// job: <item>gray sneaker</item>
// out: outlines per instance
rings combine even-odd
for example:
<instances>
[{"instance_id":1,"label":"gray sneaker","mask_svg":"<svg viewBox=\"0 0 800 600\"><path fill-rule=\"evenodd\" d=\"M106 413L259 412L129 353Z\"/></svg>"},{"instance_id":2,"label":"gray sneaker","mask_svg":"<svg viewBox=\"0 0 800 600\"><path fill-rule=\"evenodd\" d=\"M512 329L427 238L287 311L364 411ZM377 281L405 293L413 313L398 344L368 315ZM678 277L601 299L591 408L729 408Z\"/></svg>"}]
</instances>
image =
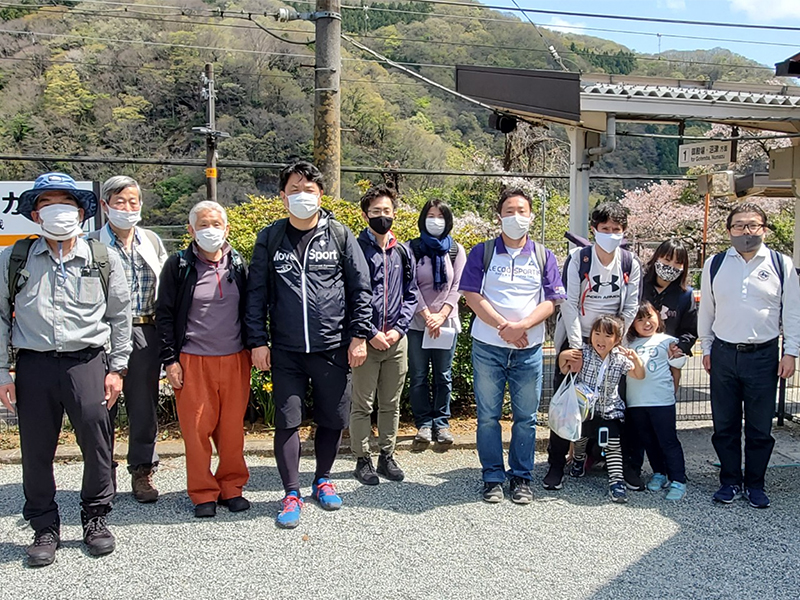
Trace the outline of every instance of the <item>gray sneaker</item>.
<instances>
[{"instance_id":1,"label":"gray sneaker","mask_svg":"<svg viewBox=\"0 0 800 600\"><path fill-rule=\"evenodd\" d=\"M449 428L442 428L437 431L436 436L436 440L438 444L443 445L450 445L454 443L454 439L452 434Z\"/></svg>"},{"instance_id":2,"label":"gray sneaker","mask_svg":"<svg viewBox=\"0 0 800 600\"><path fill-rule=\"evenodd\" d=\"M432 428L429 426L424 426L419 428L417 433L413 441L417 443L427 444L431 443L432 439Z\"/></svg>"},{"instance_id":3,"label":"gray sneaker","mask_svg":"<svg viewBox=\"0 0 800 600\"><path fill-rule=\"evenodd\" d=\"M534 498L530 486L530 482L520 477L513 477L511 481L510 488L511 500L517 504L530 504Z\"/></svg>"},{"instance_id":4,"label":"gray sneaker","mask_svg":"<svg viewBox=\"0 0 800 600\"><path fill-rule=\"evenodd\" d=\"M500 503L504 497L503 484L498 482L484 482L483 489L483 500L488 503Z\"/></svg>"}]
</instances>

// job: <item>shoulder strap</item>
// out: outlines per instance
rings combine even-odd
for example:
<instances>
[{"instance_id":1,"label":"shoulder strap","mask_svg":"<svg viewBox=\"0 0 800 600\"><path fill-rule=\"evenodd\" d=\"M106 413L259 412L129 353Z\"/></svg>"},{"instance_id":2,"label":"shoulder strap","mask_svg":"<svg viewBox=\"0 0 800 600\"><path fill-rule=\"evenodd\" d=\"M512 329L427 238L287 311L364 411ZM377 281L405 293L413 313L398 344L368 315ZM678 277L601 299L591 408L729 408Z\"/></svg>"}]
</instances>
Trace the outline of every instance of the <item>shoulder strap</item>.
<instances>
[{"instance_id":1,"label":"shoulder strap","mask_svg":"<svg viewBox=\"0 0 800 600\"><path fill-rule=\"evenodd\" d=\"M420 261L423 256L421 245L421 238L415 238L409 241L409 245L416 261Z\"/></svg>"},{"instance_id":2,"label":"shoulder strap","mask_svg":"<svg viewBox=\"0 0 800 600\"><path fill-rule=\"evenodd\" d=\"M108 246L97 239L89 238L87 241L89 245L93 263L99 271L101 283L106 301L108 300L110 273L110 264L108 252Z\"/></svg>"},{"instance_id":3,"label":"shoulder strap","mask_svg":"<svg viewBox=\"0 0 800 600\"><path fill-rule=\"evenodd\" d=\"M286 232L286 226L288 222L287 217L273 222L267 229L267 259L269 264L271 264L275 253L278 250Z\"/></svg>"},{"instance_id":4,"label":"shoulder strap","mask_svg":"<svg viewBox=\"0 0 800 600\"><path fill-rule=\"evenodd\" d=\"M534 242L534 249L538 265L540 270L540 275L544 276L547 259L546 251L545 247L541 244Z\"/></svg>"},{"instance_id":5,"label":"shoulder strap","mask_svg":"<svg viewBox=\"0 0 800 600\"><path fill-rule=\"evenodd\" d=\"M723 251L715 255L711 259L711 264L709 272L709 279L710 277L709 286L710 292L713 298L713 284L717 274L725 258L726 252Z\"/></svg>"},{"instance_id":6,"label":"shoulder strap","mask_svg":"<svg viewBox=\"0 0 800 600\"><path fill-rule=\"evenodd\" d=\"M488 272L494 253L496 242L492 239L484 242L483 255L483 270L484 276Z\"/></svg>"},{"instance_id":7,"label":"shoulder strap","mask_svg":"<svg viewBox=\"0 0 800 600\"><path fill-rule=\"evenodd\" d=\"M782 328L783 304L783 295L785 279L785 271L784 262L781 254L773 249L769 249L773 266L778 274L780 285L779 294L780 304L779 323Z\"/></svg>"},{"instance_id":8,"label":"shoulder strap","mask_svg":"<svg viewBox=\"0 0 800 600\"><path fill-rule=\"evenodd\" d=\"M413 279L413 271L411 263L411 258L408 253L408 250L404 244L398 242L395 247L398 249L401 259L403 270L403 277L404 285L408 285Z\"/></svg>"},{"instance_id":9,"label":"shoulder strap","mask_svg":"<svg viewBox=\"0 0 800 600\"><path fill-rule=\"evenodd\" d=\"M454 239L449 251L448 250L448 255L450 259L451 264L454 265L458 254L459 249L459 245Z\"/></svg>"},{"instance_id":10,"label":"shoulder strap","mask_svg":"<svg viewBox=\"0 0 800 600\"><path fill-rule=\"evenodd\" d=\"M620 248L621 254L621 265L623 277L625 284L627 284L630 278L631 271L634 258L632 253L624 248Z\"/></svg>"},{"instance_id":11,"label":"shoulder strap","mask_svg":"<svg viewBox=\"0 0 800 600\"><path fill-rule=\"evenodd\" d=\"M33 244L38 238L36 235L18 240L13 245L9 263L8 281L9 303L13 314L15 297L19 290L23 287L30 275L30 274L25 268L30 250Z\"/></svg>"},{"instance_id":12,"label":"shoulder strap","mask_svg":"<svg viewBox=\"0 0 800 600\"><path fill-rule=\"evenodd\" d=\"M344 252L346 245L347 230L345 225L333 218L331 218L329 227L337 250L339 255L339 262L343 264L344 258ZM285 224L284 226L284 232L285 230Z\"/></svg>"},{"instance_id":13,"label":"shoulder strap","mask_svg":"<svg viewBox=\"0 0 800 600\"><path fill-rule=\"evenodd\" d=\"M587 278L591 269L592 257L592 246L585 246L580 249L579 254L579 263L578 268L579 278L581 282Z\"/></svg>"},{"instance_id":14,"label":"shoulder strap","mask_svg":"<svg viewBox=\"0 0 800 600\"><path fill-rule=\"evenodd\" d=\"M160 245L158 236L153 232L147 229L141 229L152 245L156 252L158 252Z\"/></svg>"}]
</instances>

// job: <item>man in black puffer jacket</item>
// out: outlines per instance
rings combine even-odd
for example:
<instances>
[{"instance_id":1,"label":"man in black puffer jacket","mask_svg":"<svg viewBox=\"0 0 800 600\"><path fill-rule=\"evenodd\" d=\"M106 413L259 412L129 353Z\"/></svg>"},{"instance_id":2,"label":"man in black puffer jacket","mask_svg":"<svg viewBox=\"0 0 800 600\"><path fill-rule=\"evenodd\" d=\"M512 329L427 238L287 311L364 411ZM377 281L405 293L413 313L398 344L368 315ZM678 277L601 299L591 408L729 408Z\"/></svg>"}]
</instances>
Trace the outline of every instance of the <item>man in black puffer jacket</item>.
<instances>
[{"instance_id":1,"label":"man in black puffer jacket","mask_svg":"<svg viewBox=\"0 0 800 600\"><path fill-rule=\"evenodd\" d=\"M300 441L298 432L303 416L303 403L310 383L312 387L314 404L316 469L311 495L326 510L337 510L342 504L330 479L330 472L340 444L342 431L348 424L350 405L349 368L361 365L366 357L366 341L371 331L371 288L368 268L362 252L351 232L319 206L324 187L321 173L311 163L299 162L286 168L280 175L280 195L290 215L263 229L257 237L248 282L248 300L245 321L254 366L263 371L272 369L273 393L276 412L275 455L286 494L276 524L284 529L298 526L302 504L299 480Z\"/></svg>"}]
</instances>

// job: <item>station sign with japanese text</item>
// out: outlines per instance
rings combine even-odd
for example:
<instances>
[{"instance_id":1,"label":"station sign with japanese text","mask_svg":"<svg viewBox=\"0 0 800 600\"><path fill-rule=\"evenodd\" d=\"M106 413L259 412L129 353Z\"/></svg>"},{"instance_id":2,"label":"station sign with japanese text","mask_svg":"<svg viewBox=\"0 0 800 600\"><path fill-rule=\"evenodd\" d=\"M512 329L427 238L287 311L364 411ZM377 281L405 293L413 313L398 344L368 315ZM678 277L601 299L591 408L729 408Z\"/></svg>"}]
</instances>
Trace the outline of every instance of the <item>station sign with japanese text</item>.
<instances>
[{"instance_id":1,"label":"station sign with japanese text","mask_svg":"<svg viewBox=\"0 0 800 600\"><path fill-rule=\"evenodd\" d=\"M731 151L732 145L731 141L724 141L714 140L712 141L688 144L683 144L679 146L679 167L689 167L707 165L726 165L732 162Z\"/></svg>"}]
</instances>

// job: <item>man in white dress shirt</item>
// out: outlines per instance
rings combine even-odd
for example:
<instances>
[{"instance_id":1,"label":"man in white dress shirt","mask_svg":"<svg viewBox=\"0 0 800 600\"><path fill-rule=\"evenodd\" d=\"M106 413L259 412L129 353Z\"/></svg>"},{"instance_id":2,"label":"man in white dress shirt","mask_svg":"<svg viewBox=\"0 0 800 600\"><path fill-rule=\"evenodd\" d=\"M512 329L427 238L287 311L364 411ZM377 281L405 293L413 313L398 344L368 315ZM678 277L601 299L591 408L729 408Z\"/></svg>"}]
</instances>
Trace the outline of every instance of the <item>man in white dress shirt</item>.
<instances>
[{"instance_id":1,"label":"man in white dress shirt","mask_svg":"<svg viewBox=\"0 0 800 600\"><path fill-rule=\"evenodd\" d=\"M778 377L791 378L800 346L800 283L791 258L768 248L762 243L767 227L766 214L757 204L743 203L734 207L726 220L732 248L705 261L702 278L702 294L698 318L698 330L703 352L703 365L711 378L711 402L714 430L712 442L720 460L720 487L713 497L715 501L729 504L743 494L754 508L769 508L770 501L764 490L765 474L774 444L771 429L775 408ZM744 476L741 469L741 425L744 415ZM779 357L779 339L783 325L783 358Z\"/></svg>"}]
</instances>

